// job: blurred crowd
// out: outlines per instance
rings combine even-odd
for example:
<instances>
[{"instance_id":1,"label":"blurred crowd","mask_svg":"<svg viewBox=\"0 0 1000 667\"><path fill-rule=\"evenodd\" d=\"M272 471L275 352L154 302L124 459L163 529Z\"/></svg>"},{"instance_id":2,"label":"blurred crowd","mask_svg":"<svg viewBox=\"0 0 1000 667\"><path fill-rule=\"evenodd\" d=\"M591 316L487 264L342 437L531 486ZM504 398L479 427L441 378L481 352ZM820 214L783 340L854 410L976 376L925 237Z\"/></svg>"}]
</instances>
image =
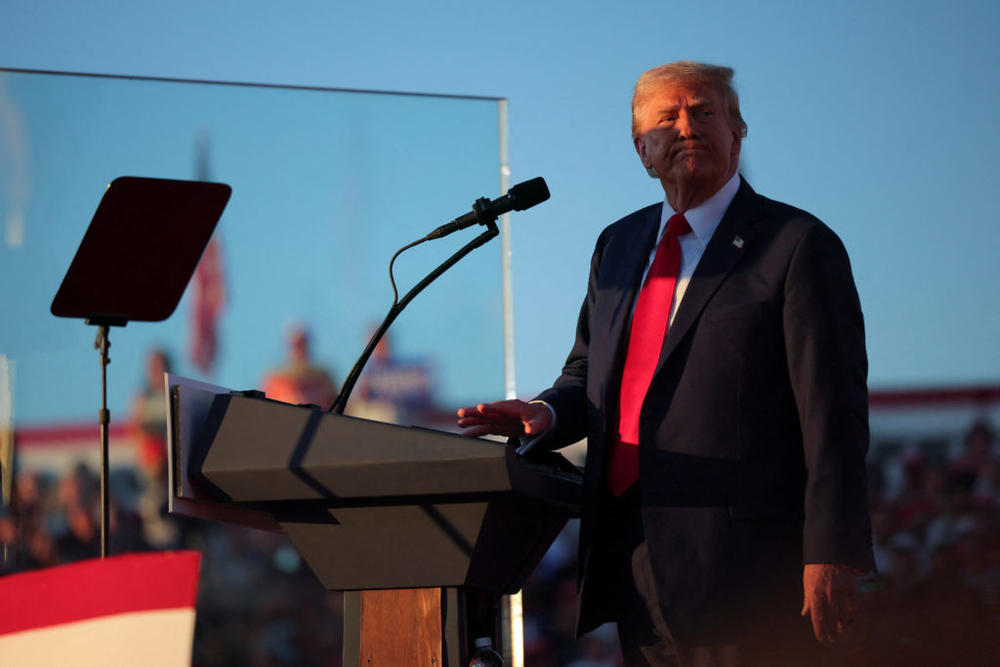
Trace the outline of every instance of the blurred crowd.
<instances>
[{"instance_id":1,"label":"blurred crowd","mask_svg":"<svg viewBox=\"0 0 1000 667\"><path fill-rule=\"evenodd\" d=\"M878 572L859 580L859 614L845 641L830 652L831 664L882 665L994 664L1000 652L1000 445L993 424L979 420L959 441L910 444L875 443L869 459L870 498ZM280 535L166 514L165 406L162 377L171 364L165 352L154 349L147 359L147 379L135 398L130 422L138 453L135 466L116 467L111 474L111 553L169 549L195 549L203 553L194 654L194 665L340 665L342 638L342 602L340 594L324 590L287 540ZM100 555L99 484L94 471L81 464L63 473L20 472L15 475L12 504L0 510L0 574L42 568ZM525 653L527 666L613 667L622 664L614 626L605 626L578 641L574 636L576 616L576 522L570 523L534 572L523 593ZM264 381L307 378L310 402L333 400L330 375L304 370L309 340L292 332L289 363ZM390 382L375 375L362 390L375 398Z\"/></svg>"},{"instance_id":2,"label":"blurred crowd","mask_svg":"<svg viewBox=\"0 0 1000 667\"><path fill-rule=\"evenodd\" d=\"M869 462L873 537L878 573L863 582L862 591L865 633L856 640L876 657L884 657L888 664L995 664L1000 651L1000 452L994 427L984 420L974 424L954 451L944 445L907 449Z\"/></svg>"},{"instance_id":3,"label":"blurred crowd","mask_svg":"<svg viewBox=\"0 0 1000 667\"><path fill-rule=\"evenodd\" d=\"M172 371L168 351L153 347L146 355L142 380L130 408L128 435L135 448L134 465L114 466L110 473L110 554L191 548L202 553L193 664L206 666L311 665L341 665L343 622L341 593L325 591L285 537L277 534L173 515L167 513L167 420L164 373ZM81 461L69 470L16 471L10 504L0 504L0 575L64 564L100 555L100 485L98 473ZM414 419L427 423L452 418L434 406L430 366L421 360L401 359L392 353L388 338L384 338L360 381L348 413L405 424ZM297 404L314 404L327 409L337 395L333 375L312 358L308 328L296 323L287 329L285 360L262 376L260 386L269 398Z\"/></svg>"},{"instance_id":4,"label":"blurred crowd","mask_svg":"<svg viewBox=\"0 0 1000 667\"><path fill-rule=\"evenodd\" d=\"M116 471L109 481L112 501L110 543L111 554L167 549L195 549L202 553L202 568L199 586L194 665L340 665L342 618L340 594L324 591L287 541L281 535L166 515L165 507L146 515L143 505L162 495L136 467ZM81 464L62 477L35 473L17 473L12 505L0 515L0 538L3 547L1 574L52 566L100 556L99 479L90 469Z\"/></svg>"}]
</instances>

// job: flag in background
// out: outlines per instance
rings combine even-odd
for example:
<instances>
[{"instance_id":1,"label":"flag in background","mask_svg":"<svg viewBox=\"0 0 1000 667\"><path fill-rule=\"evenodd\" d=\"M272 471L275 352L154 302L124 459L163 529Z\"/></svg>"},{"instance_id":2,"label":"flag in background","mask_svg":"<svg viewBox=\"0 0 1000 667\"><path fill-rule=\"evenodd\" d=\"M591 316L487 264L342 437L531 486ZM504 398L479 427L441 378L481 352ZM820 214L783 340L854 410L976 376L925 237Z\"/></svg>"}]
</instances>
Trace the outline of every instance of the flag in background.
<instances>
[{"instance_id":1,"label":"flag in background","mask_svg":"<svg viewBox=\"0 0 1000 667\"><path fill-rule=\"evenodd\" d=\"M222 258L220 234L216 231L206 248L196 269L191 284L192 290L190 356L191 362L203 373L210 374L213 370L218 351L218 323L226 302L226 290ZM210 145L208 134L202 134L198 139L196 146L196 179L200 181L210 181L209 161Z\"/></svg>"},{"instance_id":2,"label":"flag in background","mask_svg":"<svg viewBox=\"0 0 1000 667\"><path fill-rule=\"evenodd\" d=\"M94 559L5 576L0 581L0 664L22 667L49 667L53 665L73 665L77 667L107 667L111 665L142 665L146 667L189 667L191 663L201 554L195 550L120 555L103 559Z\"/></svg>"}]
</instances>

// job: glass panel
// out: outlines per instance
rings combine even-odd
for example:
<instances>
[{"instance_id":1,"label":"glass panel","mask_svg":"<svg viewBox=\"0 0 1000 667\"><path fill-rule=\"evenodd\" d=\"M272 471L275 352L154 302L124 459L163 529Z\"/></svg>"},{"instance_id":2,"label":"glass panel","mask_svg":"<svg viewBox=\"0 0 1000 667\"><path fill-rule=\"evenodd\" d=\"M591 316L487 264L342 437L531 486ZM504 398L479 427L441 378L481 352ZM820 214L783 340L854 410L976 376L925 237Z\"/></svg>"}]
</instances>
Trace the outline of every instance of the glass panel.
<instances>
[{"instance_id":1,"label":"glass panel","mask_svg":"<svg viewBox=\"0 0 1000 667\"><path fill-rule=\"evenodd\" d=\"M150 548L197 548L203 555L194 659L197 664L335 664L340 650L340 595L323 591L284 537L215 523L164 520L163 432L165 413L156 348L168 352L175 372L237 389L267 386L286 400L320 402L344 377L392 302L387 266L394 251L469 209L476 198L499 195L498 100L97 77L0 70L0 458L4 505L12 493L8 464L13 426L19 467L13 508L0 508L0 575L98 555L96 478L101 375L93 326L49 314L50 305L108 183L122 175L224 181L234 189L214 239L222 280L206 282L208 296L220 303L215 366L202 372L191 359L195 315L212 310L196 307L192 285L174 314L162 323L137 322L111 330L109 384L112 520L111 554ZM451 428L456 406L504 392L501 247L498 239L470 255L420 295L396 321L377 370L357 386L350 409L376 419ZM482 230L477 227L412 249L395 262L401 294ZM308 331L311 367L328 370L334 381L287 358L303 345L302 331Z\"/></svg>"},{"instance_id":2,"label":"glass panel","mask_svg":"<svg viewBox=\"0 0 1000 667\"><path fill-rule=\"evenodd\" d=\"M268 371L284 364L290 331L300 324L309 330L313 362L330 370L338 387L392 300L386 267L395 250L470 208L476 197L499 195L497 100L0 71L0 220L5 238L0 250L0 350L15 374L14 417L18 425L97 419L100 379L93 327L49 315L50 304L107 184L122 175L222 181L234 189L217 231L223 277L223 306L218 323L218 355L213 373L203 373L191 363L193 301L190 288L173 316L161 323L135 323L111 330L109 401L113 423L128 414L130 399L142 385L145 354L156 345L169 351L175 372L239 389L260 387ZM390 353L397 363L365 387L385 398L445 415L464 402L504 393L500 245L497 240L467 257L416 299L391 328ZM478 232L476 228L412 249L395 263L401 293ZM414 423L445 423L425 411L373 410L371 416Z\"/></svg>"}]
</instances>

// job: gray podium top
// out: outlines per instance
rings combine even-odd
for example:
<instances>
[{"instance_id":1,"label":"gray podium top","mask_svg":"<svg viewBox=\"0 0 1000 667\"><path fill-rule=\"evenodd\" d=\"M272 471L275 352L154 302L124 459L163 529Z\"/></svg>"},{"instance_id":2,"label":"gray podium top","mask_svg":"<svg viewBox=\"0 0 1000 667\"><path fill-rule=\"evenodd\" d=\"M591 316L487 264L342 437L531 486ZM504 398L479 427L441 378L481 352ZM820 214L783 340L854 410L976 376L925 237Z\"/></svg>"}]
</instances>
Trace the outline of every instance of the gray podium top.
<instances>
[{"instance_id":1,"label":"gray podium top","mask_svg":"<svg viewBox=\"0 0 1000 667\"><path fill-rule=\"evenodd\" d=\"M518 590L568 518L579 513L582 474L556 453L530 460L516 455L513 446L427 429L399 426L329 413L313 407L291 405L169 376L172 510L227 522L284 530L326 587L340 590L469 585L505 593Z\"/></svg>"}]
</instances>

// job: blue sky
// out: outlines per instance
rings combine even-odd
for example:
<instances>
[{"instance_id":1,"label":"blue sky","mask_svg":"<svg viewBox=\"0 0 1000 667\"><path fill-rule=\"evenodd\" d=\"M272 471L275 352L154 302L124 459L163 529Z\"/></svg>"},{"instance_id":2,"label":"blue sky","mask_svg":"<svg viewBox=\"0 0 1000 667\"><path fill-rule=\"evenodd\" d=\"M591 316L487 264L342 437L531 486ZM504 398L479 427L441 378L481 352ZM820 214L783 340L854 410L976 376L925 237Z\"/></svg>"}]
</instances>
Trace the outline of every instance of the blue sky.
<instances>
[{"instance_id":1,"label":"blue sky","mask_svg":"<svg viewBox=\"0 0 1000 667\"><path fill-rule=\"evenodd\" d=\"M1000 107L1000 4L993 1L804 3L800 2L506 2L235 2L72 2L0 0L0 63L2 67L502 97L509 98L512 182L544 175L553 199L512 218L518 388L525 395L543 388L555 377L570 345L594 239L606 224L663 196L658 183L645 176L630 142L628 110L632 84L644 69L679 58L733 66L750 135L744 144L745 175L759 192L815 212L842 237L851 254L868 329L871 386L875 388L1000 382L1000 314L995 293L1000 280L1000 246L993 192L999 174L1000 128L993 118ZM456 289L453 299L456 321L468 315L470 301L486 297ZM380 166L402 180L426 167L417 160ZM470 192L454 201L451 216L464 211L475 197L496 192ZM441 183L453 177L442 167Z\"/></svg>"}]
</instances>

